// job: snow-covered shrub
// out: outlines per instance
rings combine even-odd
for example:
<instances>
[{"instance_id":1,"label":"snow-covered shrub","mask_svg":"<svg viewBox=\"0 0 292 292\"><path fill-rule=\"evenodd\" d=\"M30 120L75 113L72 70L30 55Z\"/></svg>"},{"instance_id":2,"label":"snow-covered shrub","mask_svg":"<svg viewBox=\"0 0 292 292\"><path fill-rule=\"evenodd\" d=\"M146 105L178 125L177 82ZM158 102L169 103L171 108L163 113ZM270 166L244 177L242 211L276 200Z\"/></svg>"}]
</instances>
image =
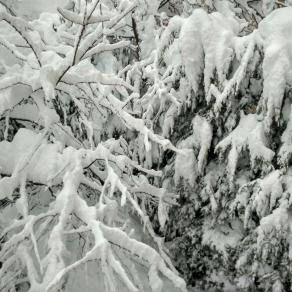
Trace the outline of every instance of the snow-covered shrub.
<instances>
[{"instance_id":1,"label":"snow-covered shrub","mask_svg":"<svg viewBox=\"0 0 292 292\"><path fill-rule=\"evenodd\" d=\"M131 16L138 3L134 1L70 1L66 7L58 9L59 15L44 13L37 20L27 21L13 15L9 9L0 12L0 22L7 27L6 34L1 36L0 42L14 57L13 64L4 63L0 83L1 140L0 145L0 195L1 211L0 290L7 291L91 291L141 291L145 288L156 292L164 290L163 282L167 277L178 290L186 291L185 282L178 275L163 247L163 242L154 232L145 210L146 203L156 205L160 211L160 222L164 224L167 206L174 203L174 196L165 189L152 186L149 181L162 175L161 171L145 168L138 163L130 141L139 136L139 143L149 149L152 142L158 147L176 149L169 141L155 134L130 106L139 96L139 91L124 78L124 67L132 62L134 46L127 38L133 32L129 27ZM139 221L144 228L153 247L144 243L138 227L133 230ZM147 282L141 275L148 275Z\"/></svg>"}]
</instances>

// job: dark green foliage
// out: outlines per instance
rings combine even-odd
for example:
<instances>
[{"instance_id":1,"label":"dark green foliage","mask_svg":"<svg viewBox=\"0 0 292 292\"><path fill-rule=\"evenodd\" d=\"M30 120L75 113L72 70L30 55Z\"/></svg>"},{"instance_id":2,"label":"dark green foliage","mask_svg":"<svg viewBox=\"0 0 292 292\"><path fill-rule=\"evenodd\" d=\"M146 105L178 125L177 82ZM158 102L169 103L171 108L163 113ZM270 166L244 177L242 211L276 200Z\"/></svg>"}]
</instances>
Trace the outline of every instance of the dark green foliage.
<instances>
[{"instance_id":1,"label":"dark green foliage","mask_svg":"<svg viewBox=\"0 0 292 292\"><path fill-rule=\"evenodd\" d=\"M207 245L202 245L202 226L204 221L204 217L202 211L204 204L196 193L196 189L191 187L188 183L184 183L182 177L176 188L177 194L179 195L178 204L171 209L169 215L170 219L166 229L166 233L165 238L173 255L175 264L180 272L191 286L195 286L203 290L218 288L218 284L211 280L211 274L222 267L223 259L221 254L214 249Z\"/></svg>"}]
</instances>

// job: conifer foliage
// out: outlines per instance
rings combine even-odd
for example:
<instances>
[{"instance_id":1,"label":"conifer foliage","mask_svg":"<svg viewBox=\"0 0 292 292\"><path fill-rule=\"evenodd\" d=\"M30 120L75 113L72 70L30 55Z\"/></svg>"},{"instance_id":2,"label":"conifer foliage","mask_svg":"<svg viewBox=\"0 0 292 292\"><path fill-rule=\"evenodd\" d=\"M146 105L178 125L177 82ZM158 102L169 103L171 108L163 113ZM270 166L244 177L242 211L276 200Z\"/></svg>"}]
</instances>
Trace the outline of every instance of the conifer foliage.
<instances>
[{"instance_id":1,"label":"conifer foliage","mask_svg":"<svg viewBox=\"0 0 292 292\"><path fill-rule=\"evenodd\" d=\"M168 90L164 96L173 96L166 102L154 98L148 105L149 119L159 115L155 126L179 148L188 154L178 153L165 169L166 177L174 169L173 179L167 179L170 188L176 188L180 197L179 206L172 207L165 234L177 267L183 273L186 280L200 291L291 291L290 208L290 156L287 144L290 125L291 51L291 8L289 4L264 1L263 7L257 6L252 7L242 1L214 1L201 3L197 1L195 9L183 9L181 14L171 18L158 43L155 67L160 73L160 80Z\"/></svg>"}]
</instances>

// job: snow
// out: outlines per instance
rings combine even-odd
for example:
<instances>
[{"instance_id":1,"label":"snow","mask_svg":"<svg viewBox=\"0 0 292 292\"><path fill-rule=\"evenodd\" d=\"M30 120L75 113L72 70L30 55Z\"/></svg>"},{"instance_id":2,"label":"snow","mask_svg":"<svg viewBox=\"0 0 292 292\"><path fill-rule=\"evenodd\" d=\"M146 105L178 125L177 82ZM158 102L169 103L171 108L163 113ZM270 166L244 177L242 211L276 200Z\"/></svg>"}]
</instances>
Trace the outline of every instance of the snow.
<instances>
[{"instance_id":1,"label":"snow","mask_svg":"<svg viewBox=\"0 0 292 292\"><path fill-rule=\"evenodd\" d=\"M193 133L196 147L200 149L199 151L198 158L198 169L201 175L203 173L207 160L208 156L209 148L210 150L212 140L213 132L212 126L206 119L201 117L198 115L193 119L192 123L193 125Z\"/></svg>"},{"instance_id":2,"label":"snow","mask_svg":"<svg viewBox=\"0 0 292 292\"><path fill-rule=\"evenodd\" d=\"M190 137L180 142L179 147L185 152L180 153L176 156L175 165L175 174L174 178L175 184L178 184L180 179L181 178L185 179L190 185L194 186L196 178L198 174L197 165L197 161L193 150L191 149L193 141L192 142L192 137Z\"/></svg>"},{"instance_id":3,"label":"snow","mask_svg":"<svg viewBox=\"0 0 292 292\"><path fill-rule=\"evenodd\" d=\"M291 52L292 42L291 29L292 21L291 19L292 7L287 7L285 8L277 9L270 14L260 23L258 32L259 36L259 42L263 44L264 50L263 73L264 80L263 89L263 105L266 110L265 119L267 129L269 129L273 118L278 122L283 99L285 88L287 84L292 84L292 56Z\"/></svg>"},{"instance_id":4,"label":"snow","mask_svg":"<svg viewBox=\"0 0 292 292\"><path fill-rule=\"evenodd\" d=\"M58 8L58 11L65 19L77 24L83 25L90 24L95 24L99 22L103 22L111 20L110 19L110 17L105 15L103 15L95 16L90 13L89 12L90 17L86 17L84 20L84 17L82 15L78 15L66 9Z\"/></svg>"},{"instance_id":5,"label":"snow","mask_svg":"<svg viewBox=\"0 0 292 292\"><path fill-rule=\"evenodd\" d=\"M255 198L253 202L253 207L261 217L264 217L269 211L273 210L276 205L277 201L281 196L283 192L283 190L281 180L282 180L280 171L275 171L271 173L268 176L261 180L259 182L260 191L255 196Z\"/></svg>"},{"instance_id":6,"label":"snow","mask_svg":"<svg viewBox=\"0 0 292 292\"><path fill-rule=\"evenodd\" d=\"M252 168L256 167L256 163L257 159L261 159L266 162L271 162L274 155L274 152L266 146L266 140L263 126L262 122L257 120L257 116L255 114L251 114L245 115L242 112L240 121L236 128L231 132L228 136L218 143L215 150L222 155L223 155L230 145L231 148L228 155L228 163L227 167L230 176L232 180L235 174L240 153L246 150L250 150L250 162Z\"/></svg>"},{"instance_id":7,"label":"snow","mask_svg":"<svg viewBox=\"0 0 292 292\"><path fill-rule=\"evenodd\" d=\"M212 223L207 221L206 222L203 228L203 232L202 244L212 246L210 247L215 247L217 250L222 252L224 256L227 256L226 248L229 247L236 247L239 242L242 238L242 227L239 221L233 220L235 221L231 221L230 227L229 227L222 225L217 224L219 225L212 226Z\"/></svg>"},{"instance_id":8,"label":"snow","mask_svg":"<svg viewBox=\"0 0 292 292\"><path fill-rule=\"evenodd\" d=\"M40 290L55 286L66 273L79 265L93 259L100 259L99 250L100 240L104 237L103 244L108 244L108 240L116 245L122 246L123 248L145 260L150 264L150 283L154 291L161 291L162 285L158 286L151 282L159 280L156 270L161 272L183 291L185 291L184 282L170 270L166 267L162 259L156 251L147 245L131 239L123 232L115 228L111 228L96 221L98 211L93 207L89 207L76 193L83 176L82 171L82 165L87 165L97 157L109 157L109 152L101 146L94 150L76 150L71 147L63 148L56 144L48 144L45 139L46 135L35 133L27 129L19 129L12 142L0 141L0 163L2 167L2 173L13 174L1 180L1 199L11 195L13 190L20 184L22 189L22 176L31 181L47 185L58 184L63 175L64 188L58 193L52 212L59 214L59 220L52 230L48 240L49 252L41 265L46 271L42 283L35 280L35 274L33 266L29 261L30 257L25 257L25 265L27 265L32 289ZM61 256L65 247L63 241L62 230L66 227L69 216L74 212L89 226L95 237L95 246L81 259L70 266L66 266ZM105 197L112 198L115 186L122 192L121 202L122 206L129 200L139 215L143 218L143 213L131 195L108 164L108 174L99 200L102 205ZM118 261L109 254L110 260L109 264L114 265L115 271L119 274L130 291L137 291L121 266L117 266ZM27 214L27 209L23 209L25 205L26 196L25 189L16 204L19 213ZM108 183L110 187L109 193L106 193ZM104 213L107 209L99 210ZM27 253L22 252L23 256Z\"/></svg>"},{"instance_id":9,"label":"snow","mask_svg":"<svg viewBox=\"0 0 292 292\"><path fill-rule=\"evenodd\" d=\"M19 52L16 48L16 46L12 44L4 38L5 37L0 36L0 44L5 47L14 55L15 55L15 57L22 61L26 61L26 57Z\"/></svg>"},{"instance_id":10,"label":"snow","mask_svg":"<svg viewBox=\"0 0 292 292\"><path fill-rule=\"evenodd\" d=\"M235 37L240 28L236 22L230 17L226 17L219 12L208 14L203 9L196 9L190 17L183 22L180 34L183 63L185 67L186 74L192 86L194 92L197 93L199 80L204 72L204 87L206 92L208 92L211 84L211 80L215 71L217 72L219 81L220 83L224 83L234 52L233 52L236 41Z\"/></svg>"},{"instance_id":11,"label":"snow","mask_svg":"<svg viewBox=\"0 0 292 292\"><path fill-rule=\"evenodd\" d=\"M198 24L200 24L207 21L208 15L202 10L195 10L193 14L190 18L186 20L182 26L180 38L181 38L181 52L184 66L185 66L186 73L192 85L192 88L196 94L198 87L199 79L204 66L203 59L203 54L204 54L201 36L200 32L201 28Z\"/></svg>"},{"instance_id":12,"label":"snow","mask_svg":"<svg viewBox=\"0 0 292 292\"><path fill-rule=\"evenodd\" d=\"M260 245L261 241L265 240L265 237L270 235L272 231L277 230L275 231L282 232L280 231L287 228L287 223L288 217L287 210L288 209L279 207L280 208L275 209L271 214L265 217L261 220L260 225L258 229L258 233L257 244Z\"/></svg>"},{"instance_id":13,"label":"snow","mask_svg":"<svg viewBox=\"0 0 292 292\"><path fill-rule=\"evenodd\" d=\"M53 13L56 12L58 6L62 6L66 4L68 0L49 0L51 1L43 0L20 0L18 4L17 12L24 16L31 18L31 17L36 18L44 11Z\"/></svg>"},{"instance_id":14,"label":"snow","mask_svg":"<svg viewBox=\"0 0 292 292\"><path fill-rule=\"evenodd\" d=\"M174 179L176 184L178 183L180 178L184 178L190 185L194 186L195 184L196 177L204 172L209 150L211 145L212 137L212 127L210 123L204 118L198 115L192 120L193 134L184 140L179 143L179 147L183 150L182 152L177 154L175 162L175 175ZM197 158L194 152L196 148L198 152Z\"/></svg>"},{"instance_id":15,"label":"snow","mask_svg":"<svg viewBox=\"0 0 292 292\"><path fill-rule=\"evenodd\" d=\"M286 128L282 135L281 140L282 144L278 154L278 160L281 165L287 167L289 163L290 157L291 159L292 149L292 136L291 138L292 132L292 109L291 107L289 120Z\"/></svg>"}]
</instances>

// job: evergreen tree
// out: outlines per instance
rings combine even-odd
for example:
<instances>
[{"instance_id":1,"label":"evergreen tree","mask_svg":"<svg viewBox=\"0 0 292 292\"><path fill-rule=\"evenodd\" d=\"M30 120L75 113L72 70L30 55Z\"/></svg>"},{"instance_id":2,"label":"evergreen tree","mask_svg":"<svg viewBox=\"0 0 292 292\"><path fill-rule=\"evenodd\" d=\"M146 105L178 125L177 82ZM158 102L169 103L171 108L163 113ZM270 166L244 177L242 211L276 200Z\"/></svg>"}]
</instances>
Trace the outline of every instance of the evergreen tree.
<instances>
[{"instance_id":1,"label":"evergreen tree","mask_svg":"<svg viewBox=\"0 0 292 292\"><path fill-rule=\"evenodd\" d=\"M155 131L170 139L174 145L181 150L175 154L152 152L151 159L145 160L145 165L159 165L164 168L163 185L179 194L179 205L171 208L165 230L165 239L170 246L175 264L190 285L204 291L286 291L291 290L289 216L290 200L290 128L291 44L291 36L289 31L292 27L290 16L292 11L288 2L256 1L250 5L245 1L171 1L163 5L169 17L160 12L158 18L163 20L157 23L156 49L147 60L147 66L137 66L147 88L146 92L137 103L143 116Z\"/></svg>"}]
</instances>

